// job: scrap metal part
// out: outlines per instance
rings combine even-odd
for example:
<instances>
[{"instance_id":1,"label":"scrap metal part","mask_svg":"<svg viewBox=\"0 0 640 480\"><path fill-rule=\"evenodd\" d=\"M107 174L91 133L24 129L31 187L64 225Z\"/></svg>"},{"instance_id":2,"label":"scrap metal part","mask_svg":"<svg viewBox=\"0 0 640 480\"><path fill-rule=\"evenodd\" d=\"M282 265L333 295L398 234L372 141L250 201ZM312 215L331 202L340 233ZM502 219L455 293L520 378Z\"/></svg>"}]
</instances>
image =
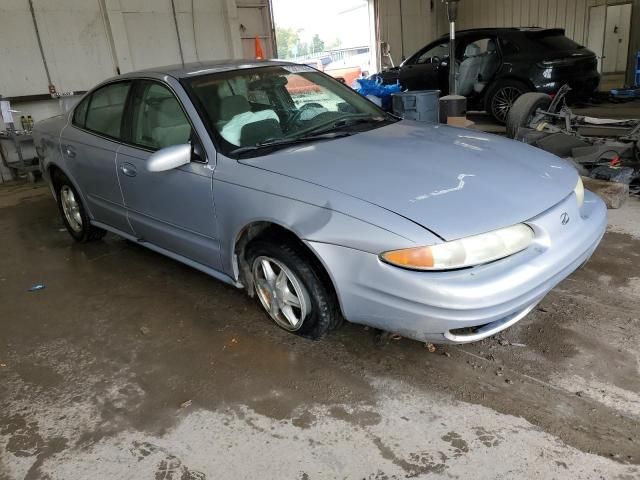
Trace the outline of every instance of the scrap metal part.
<instances>
[{"instance_id":1,"label":"scrap metal part","mask_svg":"<svg viewBox=\"0 0 640 480\"><path fill-rule=\"evenodd\" d=\"M510 137L537 147L573 162L582 175L629 185L630 192L636 194L640 193L640 119L615 119L599 118L574 114L564 99L571 88L566 85L561 88L553 99L546 99L538 93L531 93L521 96L515 103L507 121L507 132Z\"/></svg>"}]
</instances>

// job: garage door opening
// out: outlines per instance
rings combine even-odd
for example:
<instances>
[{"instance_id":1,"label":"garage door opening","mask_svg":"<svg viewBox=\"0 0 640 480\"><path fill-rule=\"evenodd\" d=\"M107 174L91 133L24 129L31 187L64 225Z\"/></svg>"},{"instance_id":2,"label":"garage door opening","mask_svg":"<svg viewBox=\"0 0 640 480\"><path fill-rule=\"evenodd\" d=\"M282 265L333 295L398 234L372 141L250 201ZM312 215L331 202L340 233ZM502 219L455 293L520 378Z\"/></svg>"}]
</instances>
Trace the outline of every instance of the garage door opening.
<instances>
[{"instance_id":1,"label":"garage door opening","mask_svg":"<svg viewBox=\"0 0 640 480\"><path fill-rule=\"evenodd\" d=\"M376 71L375 35L373 4L367 0L326 0L322 2L301 2L297 0L272 0L278 58L306 64L344 81L350 86L358 77L368 75Z\"/></svg>"}]
</instances>

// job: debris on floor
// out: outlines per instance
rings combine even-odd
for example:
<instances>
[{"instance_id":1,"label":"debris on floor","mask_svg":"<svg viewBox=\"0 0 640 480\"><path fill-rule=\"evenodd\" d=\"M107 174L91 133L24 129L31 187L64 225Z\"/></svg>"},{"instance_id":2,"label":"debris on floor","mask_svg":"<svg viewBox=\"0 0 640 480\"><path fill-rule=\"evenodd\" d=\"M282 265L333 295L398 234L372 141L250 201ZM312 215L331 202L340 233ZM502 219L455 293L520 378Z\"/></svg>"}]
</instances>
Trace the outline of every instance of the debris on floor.
<instances>
[{"instance_id":1,"label":"debris on floor","mask_svg":"<svg viewBox=\"0 0 640 480\"><path fill-rule=\"evenodd\" d=\"M603 199L608 209L619 209L625 202L629 195L629 185L627 184L619 183L587 177L582 177L585 188L595 193Z\"/></svg>"},{"instance_id":2,"label":"debris on floor","mask_svg":"<svg viewBox=\"0 0 640 480\"><path fill-rule=\"evenodd\" d=\"M28 290L29 292L33 292L41 290L45 288L45 285L43 284L33 284Z\"/></svg>"},{"instance_id":3,"label":"debris on floor","mask_svg":"<svg viewBox=\"0 0 640 480\"><path fill-rule=\"evenodd\" d=\"M553 99L547 95L539 93L529 93L521 96L514 104L507 122L507 135L512 138L534 146L572 162L584 178L591 178L611 184L623 186L601 191L610 199L605 199L608 208L619 208L630 194L640 194L640 119L619 119L599 118L574 114L565 101L565 97L571 89L565 84Z\"/></svg>"}]
</instances>

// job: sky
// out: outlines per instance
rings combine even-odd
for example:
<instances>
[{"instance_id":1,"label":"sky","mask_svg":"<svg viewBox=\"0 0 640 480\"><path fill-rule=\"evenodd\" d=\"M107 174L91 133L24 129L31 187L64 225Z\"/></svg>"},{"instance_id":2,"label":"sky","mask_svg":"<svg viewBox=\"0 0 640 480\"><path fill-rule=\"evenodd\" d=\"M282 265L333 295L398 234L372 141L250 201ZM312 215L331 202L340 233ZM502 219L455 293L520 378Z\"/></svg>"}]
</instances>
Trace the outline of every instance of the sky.
<instances>
[{"instance_id":1,"label":"sky","mask_svg":"<svg viewBox=\"0 0 640 480\"><path fill-rule=\"evenodd\" d=\"M335 21L339 13L361 5L367 5L367 0L322 0L321 2L309 0L272 0L274 19L276 26L298 28L302 29L301 40L308 42L316 32L322 39L329 42L337 38L343 38L348 35L342 22ZM363 29L368 32L368 19L364 17L361 25L353 26L354 29Z\"/></svg>"}]
</instances>

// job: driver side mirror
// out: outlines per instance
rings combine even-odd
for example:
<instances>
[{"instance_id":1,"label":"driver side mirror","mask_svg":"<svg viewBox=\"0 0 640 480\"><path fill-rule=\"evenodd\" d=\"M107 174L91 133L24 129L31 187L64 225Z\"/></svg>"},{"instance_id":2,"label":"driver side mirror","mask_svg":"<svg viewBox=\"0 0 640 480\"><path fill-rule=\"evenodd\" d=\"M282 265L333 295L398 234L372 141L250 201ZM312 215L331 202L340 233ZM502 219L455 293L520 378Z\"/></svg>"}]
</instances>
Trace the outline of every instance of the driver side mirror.
<instances>
[{"instance_id":1,"label":"driver side mirror","mask_svg":"<svg viewBox=\"0 0 640 480\"><path fill-rule=\"evenodd\" d=\"M188 144L181 144L163 148L153 153L148 159L146 163L146 169L150 172L159 172L174 169L187 164L191 162L192 154L192 145L187 143Z\"/></svg>"}]
</instances>

